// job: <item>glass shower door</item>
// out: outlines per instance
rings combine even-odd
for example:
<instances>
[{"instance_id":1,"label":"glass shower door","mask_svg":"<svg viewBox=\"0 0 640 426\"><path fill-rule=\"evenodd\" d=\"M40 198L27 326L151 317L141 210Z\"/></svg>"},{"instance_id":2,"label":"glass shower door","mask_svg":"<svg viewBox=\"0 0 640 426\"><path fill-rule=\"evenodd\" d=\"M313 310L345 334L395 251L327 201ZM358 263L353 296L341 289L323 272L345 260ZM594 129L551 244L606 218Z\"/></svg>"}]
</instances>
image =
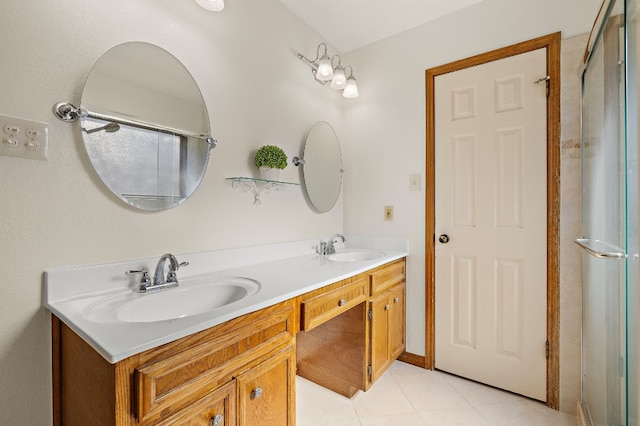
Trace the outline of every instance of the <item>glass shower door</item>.
<instances>
[{"instance_id":1,"label":"glass shower door","mask_svg":"<svg viewBox=\"0 0 640 426\"><path fill-rule=\"evenodd\" d=\"M626 382L625 378L626 352L626 250L627 242L626 153L624 123L625 76L624 69L624 1L611 1L608 13L603 21L583 75L582 126L582 237L576 242L585 249L582 259L583 304L582 359L582 408L592 425L626 425Z\"/></svg>"}]
</instances>

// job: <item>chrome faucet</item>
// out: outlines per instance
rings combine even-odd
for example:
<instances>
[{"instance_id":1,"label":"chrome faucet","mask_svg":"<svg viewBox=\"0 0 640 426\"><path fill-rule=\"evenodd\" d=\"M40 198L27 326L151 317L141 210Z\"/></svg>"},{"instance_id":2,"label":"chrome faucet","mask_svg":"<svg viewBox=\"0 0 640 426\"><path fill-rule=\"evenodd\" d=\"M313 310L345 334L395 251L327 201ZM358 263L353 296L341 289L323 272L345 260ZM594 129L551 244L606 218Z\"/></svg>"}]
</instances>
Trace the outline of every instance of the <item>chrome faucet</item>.
<instances>
[{"instance_id":1,"label":"chrome faucet","mask_svg":"<svg viewBox=\"0 0 640 426\"><path fill-rule=\"evenodd\" d=\"M156 266L153 282L154 286L166 283L178 282L175 273L179 267L178 261L174 255L168 253L161 256ZM165 263L168 259L169 263L169 270L166 281L165 280L164 273Z\"/></svg>"},{"instance_id":2,"label":"chrome faucet","mask_svg":"<svg viewBox=\"0 0 640 426\"><path fill-rule=\"evenodd\" d=\"M181 266L187 266L189 262L183 262L179 263L174 255L168 253L161 256L156 266L154 277L152 283L149 276L147 267L140 270L131 270L126 272L127 275L138 273L142 274L140 285L138 291L142 293L178 286L178 282L176 272ZM167 259L169 262L169 269L165 280L164 270Z\"/></svg>"},{"instance_id":3,"label":"chrome faucet","mask_svg":"<svg viewBox=\"0 0 640 426\"><path fill-rule=\"evenodd\" d=\"M317 250L319 254L324 255L335 254L335 249L334 244L339 240L344 243L346 240L344 236L340 234L334 234L325 242L320 242L319 249Z\"/></svg>"}]
</instances>

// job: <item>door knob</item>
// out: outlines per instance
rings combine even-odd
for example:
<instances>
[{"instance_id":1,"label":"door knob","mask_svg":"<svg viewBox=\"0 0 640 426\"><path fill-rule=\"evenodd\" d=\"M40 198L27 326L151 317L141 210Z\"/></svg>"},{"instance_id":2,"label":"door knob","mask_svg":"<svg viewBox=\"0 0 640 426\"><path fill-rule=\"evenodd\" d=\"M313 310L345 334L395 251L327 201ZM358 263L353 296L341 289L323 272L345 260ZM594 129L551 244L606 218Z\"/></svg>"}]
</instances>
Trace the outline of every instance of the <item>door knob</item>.
<instances>
[{"instance_id":1,"label":"door knob","mask_svg":"<svg viewBox=\"0 0 640 426\"><path fill-rule=\"evenodd\" d=\"M441 234L439 237L439 242L444 244L448 243L450 239L449 239L448 235L444 234Z\"/></svg>"}]
</instances>

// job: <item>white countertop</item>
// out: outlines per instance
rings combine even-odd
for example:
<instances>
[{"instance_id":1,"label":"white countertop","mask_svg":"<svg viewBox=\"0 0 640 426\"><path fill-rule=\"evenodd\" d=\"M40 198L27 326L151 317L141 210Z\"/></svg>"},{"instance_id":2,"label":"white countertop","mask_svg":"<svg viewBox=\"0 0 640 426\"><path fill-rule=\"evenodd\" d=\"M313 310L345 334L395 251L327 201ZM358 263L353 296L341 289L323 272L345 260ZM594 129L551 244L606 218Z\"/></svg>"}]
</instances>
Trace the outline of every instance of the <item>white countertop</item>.
<instances>
[{"instance_id":1,"label":"white countertop","mask_svg":"<svg viewBox=\"0 0 640 426\"><path fill-rule=\"evenodd\" d=\"M44 306L78 334L108 361L114 363L144 351L206 329L242 315L261 309L377 267L408 255L408 241L404 238L386 238L347 236L347 245L343 249L364 249L381 251L384 255L373 260L350 262L334 262L314 253L314 247L320 239L253 247L176 255L179 261L189 261L189 266L178 270L178 280L186 280L204 275L212 278L243 277L260 282L261 288L257 293L226 306L205 313L182 318L148 323L115 322L99 322L86 318L85 309L96 302L115 295L134 292L137 280L123 275L126 270L146 267L153 273L157 259L142 259L107 264L53 269L46 271L43 293ZM336 244L339 252L342 245Z\"/></svg>"}]
</instances>

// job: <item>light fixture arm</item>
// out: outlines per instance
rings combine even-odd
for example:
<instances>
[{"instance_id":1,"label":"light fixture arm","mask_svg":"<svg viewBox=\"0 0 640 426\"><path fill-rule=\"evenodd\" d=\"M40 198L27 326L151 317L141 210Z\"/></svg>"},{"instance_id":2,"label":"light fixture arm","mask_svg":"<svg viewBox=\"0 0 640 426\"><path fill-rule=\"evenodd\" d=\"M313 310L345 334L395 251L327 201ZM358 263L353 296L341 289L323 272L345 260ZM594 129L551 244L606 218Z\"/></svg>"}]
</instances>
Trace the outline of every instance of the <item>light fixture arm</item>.
<instances>
[{"instance_id":1,"label":"light fixture arm","mask_svg":"<svg viewBox=\"0 0 640 426\"><path fill-rule=\"evenodd\" d=\"M313 64L315 64L317 65L319 59L321 58L320 53L320 47L323 46L324 48L324 52L323 56L328 56L327 51L327 45L323 42L319 44L317 48L317 54Z\"/></svg>"},{"instance_id":2,"label":"light fixture arm","mask_svg":"<svg viewBox=\"0 0 640 426\"><path fill-rule=\"evenodd\" d=\"M324 86L329 82L326 81L322 81L315 78L318 69L317 62L318 57L313 61L310 60L301 54L300 53L297 55L299 59L306 63L311 69L311 71L315 81Z\"/></svg>"},{"instance_id":3,"label":"light fixture arm","mask_svg":"<svg viewBox=\"0 0 640 426\"><path fill-rule=\"evenodd\" d=\"M353 74L353 69L351 65L347 65L344 69L345 71L345 75L348 67L350 70L349 76L347 77L354 77Z\"/></svg>"},{"instance_id":4,"label":"light fixture arm","mask_svg":"<svg viewBox=\"0 0 640 426\"><path fill-rule=\"evenodd\" d=\"M342 90L348 86L347 97L343 91L343 96L350 98L358 96L357 86L353 74L353 68L349 65L343 68L341 64L341 57L337 54L329 58L327 45L322 41L317 47L315 60L311 60L299 53L297 54L298 58L307 64L310 68L315 81L324 86L329 84L332 89ZM351 69L347 79L345 87L345 77L347 68ZM334 59L338 58L338 64L334 66ZM321 55L321 48L325 48L324 49Z\"/></svg>"}]
</instances>

